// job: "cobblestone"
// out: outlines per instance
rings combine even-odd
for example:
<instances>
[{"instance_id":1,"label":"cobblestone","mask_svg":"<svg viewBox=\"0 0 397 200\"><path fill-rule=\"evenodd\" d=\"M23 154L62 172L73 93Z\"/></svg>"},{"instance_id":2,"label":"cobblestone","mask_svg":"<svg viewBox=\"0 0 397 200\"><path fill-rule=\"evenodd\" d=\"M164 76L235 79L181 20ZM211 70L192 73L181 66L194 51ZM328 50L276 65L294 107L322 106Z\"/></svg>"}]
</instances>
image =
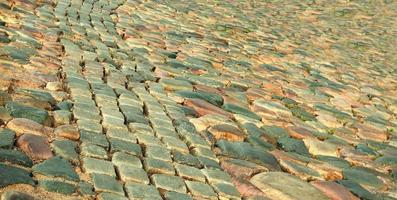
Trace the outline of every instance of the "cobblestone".
<instances>
[{"instance_id":1,"label":"cobblestone","mask_svg":"<svg viewBox=\"0 0 397 200\"><path fill-rule=\"evenodd\" d=\"M396 3L392 1L338 1L331 4L325 1L179 1L75 0L31 1L13 0L0 2L0 189L6 193L17 184L24 191L37 191L46 190L45 194L32 192L32 198L42 199L62 197L81 199L327 199L396 199L397 101L395 96L396 84L396 53L394 36Z\"/></svg>"}]
</instances>

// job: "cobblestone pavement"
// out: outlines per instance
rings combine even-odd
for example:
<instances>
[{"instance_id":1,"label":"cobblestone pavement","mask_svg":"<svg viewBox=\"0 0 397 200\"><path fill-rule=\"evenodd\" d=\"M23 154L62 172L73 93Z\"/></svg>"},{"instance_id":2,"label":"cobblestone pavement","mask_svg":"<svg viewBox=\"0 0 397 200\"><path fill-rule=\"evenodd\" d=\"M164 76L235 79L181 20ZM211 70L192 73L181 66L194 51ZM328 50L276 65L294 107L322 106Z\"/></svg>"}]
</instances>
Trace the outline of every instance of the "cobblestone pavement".
<instances>
[{"instance_id":1,"label":"cobblestone pavement","mask_svg":"<svg viewBox=\"0 0 397 200\"><path fill-rule=\"evenodd\" d=\"M397 2L392 0L361 1L291 0L236 1L170 0L158 1L120 0L0 0L0 200L27 199L96 199L105 200L150 199L184 200L195 199L228 199L339 200L372 199L387 200L397 199L397 47Z\"/></svg>"}]
</instances>

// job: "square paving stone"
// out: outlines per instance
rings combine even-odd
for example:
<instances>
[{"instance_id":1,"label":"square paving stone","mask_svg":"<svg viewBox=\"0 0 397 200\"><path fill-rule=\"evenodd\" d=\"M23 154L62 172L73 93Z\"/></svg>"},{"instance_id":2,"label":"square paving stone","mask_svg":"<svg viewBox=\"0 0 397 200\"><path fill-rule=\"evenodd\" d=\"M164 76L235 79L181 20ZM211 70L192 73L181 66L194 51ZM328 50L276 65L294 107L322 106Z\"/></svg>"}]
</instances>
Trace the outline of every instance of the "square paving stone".
<instances>
[{"instance_id":1,"label":"square paving stone","mask_svg":"<svg viewBox=\"0 0 397 200\"><path fill-rule=\"evenodd\" d=\"M162 200L162 199L159 192L155 187L151 185L147 185L136 183L126 183L125 186L128 196L132 199L145 199Z\"/></svg>"},{"instance_id":2,"label":"square paving stone","mask_svg":"<svg viewBox=\"0 0 397 200\"><path fill-rule=\"evenodd\" d=\"M158 173L163 174L174 175L175 173L175 171L171 163L156 159L150 158L145 158L144 162L145 170L150 174L156 174Z\"/></svg>"},{"instance_id":3,"label":"square paving stone","mask_svg":"<svg viewBox=\"0 0 397 200\"><path fill-rule=\"evenodd\" d=\"M109 146L108 140L104 134L100 134L98 133L81 130L80 131L80 138L81 142L94 144L100 146L104 147L107 149Z\"/></svg>"},{"instance_id":4,"label":"square paving stone","mask_svg":"<svg viewBox=\"0 0 397 200\"><path fill-rule=\"evenodd\" d=\"M92 144L82 143L80 153L82 156L89 157L97 158L102 159L106 159L108 158L107 151L102 147Z\"/></svg>"},{"instance_id":5,"label":"square paving stone","mask_svg":"<svg viewBox=\"0 0 397 200\"><path fill-rule=\"evenodd\" d=\"M111 144L111 151L113 152L120 151L134 155L139 156L143 155L142 154L141 148L138 144L122 140L114 138L110 138L109 140Z\"/></svg>"},{"instance_id":6,"label":"square paving stone","mask_svg":"<svg viewBox=\"0 0 397 200\"><path fill-rule=\"evenodd\" d=\"M113 166L112 162L109 161L86 157L82 159L83 163L83 168L86 173L91 174L91 173L104 174L111 176L116 177L115 171Z\"/></svg>"},{"instance_id":7,"label":"square paving stone","mask_svg":"<svg viewBox=\"0 0 397 200\"><path fill-rule=\"evenodd\" d=\"M193 198L186 194L176 192L172 191L168 191L170 192L166 192L165 195L164 194L166 200L193 200Z\"/></svg>"},{"instance_id":8,"label":"square paving stone","mask_svg":"<svg viewBox=\"0 0 397 200\"><path fill-rule=\"evenodd\" d=\"M97 199L100 200L128 200L128 198L121 195L111 193L103 192L101 193L97 196Z\"/></svg>"},{"instance_id":9,"label":"square paving stone","mask_svg":"<svg viewBox=\"0 0 397 200\"><path fill-rule=\"evenodd\" d=\"M177 176L173 176L162 174L155 174L151 176L151 179L154 184L157 188L169 191L173 191L182 193L186 193L186 188L182 178L181 178Z\"/></svg>"},{"instance_id":10,"label":"square paving stone","mask_svg":"<svg viewBox=\"0 0 397 200\"><path fill-rule=\"evenodd\" d=\"M51 143L52 148L56 155L58 155L64 158L73 162L73 163L77 163L78 161L78 155L76 151L77 145L77 143L70 140L62 139L57 139Z\"/></svg>"},{"instance_id":11,"label":"square paving stone","mask_svg":"<svg viewBox=\"0 0 397 200\"><path fill-rule=\"evenodd\" d=\"M122 195L124 195L122 184L115 179L115 177L102 174L92 173L94 174L91 174L92 181L96 192L108 192L117 194Z\"/></svg>"},{"instance_id":12,"label":"square paving stone","mask_svg":"<svg viewBox=\"0 0 397 200\"><path fill-rule=\"evenodd\" d=\"M205 183L192 181L185 181L187 187L190 192L194 198L195 199L209 199L214 200L218 199L217 195L214 191L211 186Z\"/></svg>"},{"instance_id":13,"label":"square paving stone","mask_svg":"<svg viewBox=\"0 0 397 200\"><path fill-rule=\"evenodd\" d=\"M177 172L178 176L182 177L183 178L188 180L192 180L196 181L205 182L205 177L200 170L194 167L193 167L186 165L179 164L175 164L175 168Z\"/></svg>"},{"instance_id":14,"label":"square paving stone","mask_svg":"<svg viewBox=\"0 0 397 200\"><path fill-rule=\"evenodd\" d=\"M142 168L142 164L140 159L137 157L130 154L129 154L122 152L117 152L113 154L112 159L112 163L117 167L122 165L129 166L133 167Z\"/></svg>"},{"instance_id":15,"label":"square paving stone","mask_svg":"<svg viewBox=\"0 0 397 200\"><path fill-rule=\"evenodd\" d=\"M171 155L169 151L169 150L164 147L149 145L145 147L145 157L147 157L161 160L169 162L172 162Z\"/></svg>"},{"instance_id":16,"label":"square paving stone","mask_svg":"<svg viewBox=\"0 0 397 200\"><path fill-rule=\"evenodd\" d=\"M121 165L117 167L120 177L121 180L125 182L129 182L130 181L145 184L149 184L149 181L147 173L141 168L133 167L132 167L128 165Z\"/></svg>"}]
</instances>

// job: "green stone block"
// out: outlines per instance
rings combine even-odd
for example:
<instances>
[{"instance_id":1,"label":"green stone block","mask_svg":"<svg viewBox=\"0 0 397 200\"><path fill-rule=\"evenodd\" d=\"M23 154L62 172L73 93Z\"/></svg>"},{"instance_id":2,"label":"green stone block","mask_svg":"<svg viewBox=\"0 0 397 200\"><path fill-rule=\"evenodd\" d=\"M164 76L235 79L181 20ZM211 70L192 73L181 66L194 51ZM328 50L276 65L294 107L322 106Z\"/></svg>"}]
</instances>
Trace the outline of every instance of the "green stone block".
<instances>
[{"instance_id":1,"label":"green stone block","mask_svg":"<svg viewBox=\"0 0 397 200\"><path fill-rule=\"evenodd\" d=\"M175 173L175 171L172 164L171 163L156 159L148 158L147 157L144 161L145 170L149 173L152 174L160 173L165 174L174 175Z\"/></svg>"},{"instance_id":2,"label":"green stone block","mask_svg":"<svg viewBox=\"0 0 397 200\"><path fill-rule=\"evenodd\" d=\"M155 174L151 176L151 179L154 184L157 188L169 191L173 191L182 193L186 193L186 188L182 178L181 178L177 176L173 176L162 174Z\"/></svg>"},{"instance_id":3,"label":"green stone block","mask_svg":"<svg viewBox=\"0 0 397 200\"><path fill-rule=\"evenodd\" d=\"M109 144L105 135L104 134L100 134L98 133L81 130L80 131L80 141L84 143L94 144L105 148L107 149L109 145Z\"/></svg>"},{"instance_id":4,"label":"green stone block","mask_svg":"<svg viewBox=\"0 0 397 200\"><path fill-rule=\"evenodd\" d=\"M0 149L0 161L3 162L9 162L13 164L15 164L22 165L27 167L31 167L33 164L32 160L25 154L22 152L15 150L4 149Z\"/></svg>"},{"instance_id":5,"label":"green stone block","mask_svg":"<svg viewBox=\"0 0 397 200\"><path fill-rule=\"evenodd\" d=\"M84 196L90 196L95 194L94 190L93 192L93 187L90 183L82 181L78 184L79 189L79 193Z\"/></svg>"},{"instance_id":6,"label":"green stone block","mask_svg":"<svg viewBox=\"0 0 397 200\"><path fill-rule=\"evenodd\" d=\"M20 168L18 168L10 166L0 163L0 188L15 184L27 184L34 185L35 183L31 176L31 174L27 171Z\"/></svg>"},{"instance_id":7,"label":"green stone block","mask_svg":"<svg viewBox=\"0 0 397 200\"><path fill-rule=\"evenodd\" d=\"M11 115L12 116L16 118L26 118L41 124L47 124L49 119L49 115L47 111L45 110L40 109L24 105L14 102L10 102L6 104L6 108L10 111Z\"/></svg>"},{"instance_id":8,"label":"green stone block","mask_svg":"<svg viewBox=\"0 0 397 200\"><path fill-rule=\"evenodd\" d=\"M117 167L122 165L127 166L133 167L142 168L142 164L140 159L138 157L122 152L117 152L113 154L112 159L112 163Z\"/></svg>"},{"instance_id":9,"label":"green stone block","mask_svg":"<svg viewBox=\"0 0 397 200\"><path fill-rule=\"evenodd\" d=\"M283 137L285 138L280 138L277 142L279 147L280 147L284 150L290 152L295 152L301 155L307 156L310 157L310 154L303 141L301 140L296 139L287 137Z\"/></svg>"},{"instance_id":10,"label":"green stone block","mask_svg":"<svg viewBox=\"0 0 397 200\"><path fill-rule=\"evenodd\" d=\"M120 179L125 182L130 182L128 181L136 182L144 184L149 184L149 181L147 173L141 168L133 167L126 165L120 165L117 167L120 177Z\"/></svg>"},{"instance_id":11,"label":"green stone block","mask_svg":"<svg viewBox=\"0 0 397 200\"><path fill-rule=\"evenodd\" d=\"M225 103L223 106L223 108L227 111L238 114L244 115L251 118L258 120L261 120L261 117L257 115L251 111L243 107L233 104L229 103Z\"/></svg>"},{"instance_id":12,"label":"green stone block","mask_svg":"<svg viewBox=\"0 0 397 200\"><path fill-rule=\"evenodd\" d=\"M49 159L32 167L33 172L36 173L44 175L50 177L60 177L73 181L79 181L79 177L77 173L74 170L70 163L66 160L58 156Z\"/></svg>"},{"instance_id":13,"label":"green stone block","mask_svg":"<svg viewBox=\"0 0 397 200\"><path fill-rule=\"evenodd\" d=\"M107 159L108 157L107 152L104 148L93 144L88 144L84 143L81 145L81 149L80 154L83 156L96 158L103 159Z\"/></svg>"},{"instance_id":14,"label":"green stone block","mask_svg":"<svg viewBox=\"0 0 397 200\"><path fill-rule=\"evenodd\" d=\"M111 151L113 152L120 151L128 153L133 155L140 156L142 155L141 147L138 144L122 140L114 138L110 138L109 140L111 144Z\"/></svg>"},{"instance_id":15,"label":"green stone block","mask_svg":"<svg viewBox=\"0 0 397 200\"><path fill-rule=\"evenodd\" d=\"M129 197L133 199L145 199L158 200L162 200L162 197L161 197L159 192L155 187L151 185L147 185L136 183L126 183L125 185L126 191Z\"/></svg>"},{"instance_id":16,"label":"green stone block","mask_svg":"<svg viewBox=\"0 0 397 200\"><path fill-rule=\"evenodd\" d=\"M124 197L124 196L111 193L105 192L101 193L97 196L97 198L99 200L128 200L128 198Z\"/></svg>"},{"instance_id":17,"label":"green stone block","mask_svg":"<svg viewBox=\"0 0 397 200\"><path fill-rule=\"evenodd\" d=\"M185 181L186 185L192 196L198 199L218 199L217 196L217 195L212 188L212 187L207 184L199 182L191 181Z\"/></svg>"},{"instance_id":18,"label":"green stone block","mask_svg":"<svg viewBox=\"0 0 397 200\"><path fill-rule=\"evenodd\" d=\"M13 147L15 140L16 133L9 129L0 129L0 148L2 148L9 149Z\"/></svg>"},{"instance_id":19,"label":"green stone block","mask_svg":"<svg viewBox=\"0 0 397 200\"><path fill-rule=\"evenodd\" d=\"M69 195L73 194L76 190L76 186L68 183L54 180L39 180L38 185L40 187L41 187L50 192L54 192L63 194L68 195Z\"/></svg>"},{"instance_id":20,"label":"green stone block","mask_svg":"<svg viewBox=\"0 0 397 200\"><path fill-rule=\"evenodd\" d=\"M122 195L124 195L122 184L116 180L114 176L110 176L102 174L98 174L95 173L91 174L92 181L96 192L108 192L117 194Z\"/></svg>"},{"instance_id":21,"label":"green stone block","mask_svg":"<svg viewBox=\"0 0 397 200\"><path fill-rule=\"evenodd\" d=\"M73 162L74 163L78 163L78 159L79 159L78 155L76 151L77 145L77 143L69 140L63 139L57 139L51 143L52 148L56 155L61 156L61 157Z\"/></svg>"},{"instance_id":22,"label":"green stone block","mask_svg":"<svg viewBox=\"0 0 397 200\"><path fill-rule=\"evenodd\" d=\"M82 166L85 172L89 174L95 173L100 174L105 174L111 176L116 177L115 171L113 165L110 161L103 160L92 158L86 157L82 159L83 164L82 165Z\"/></svg>"},{"instance_id":23,"label":"green stone block","mask_svg":"<svg viewBox=\"0 0 397 200\"><path fill-rule=\"evenodd\" d=\"M175 192L173 191L169 191L164 194L166 195L164 195L166 200L193 200L193 198L186 194Z\"/></svg>"}]
</instances>

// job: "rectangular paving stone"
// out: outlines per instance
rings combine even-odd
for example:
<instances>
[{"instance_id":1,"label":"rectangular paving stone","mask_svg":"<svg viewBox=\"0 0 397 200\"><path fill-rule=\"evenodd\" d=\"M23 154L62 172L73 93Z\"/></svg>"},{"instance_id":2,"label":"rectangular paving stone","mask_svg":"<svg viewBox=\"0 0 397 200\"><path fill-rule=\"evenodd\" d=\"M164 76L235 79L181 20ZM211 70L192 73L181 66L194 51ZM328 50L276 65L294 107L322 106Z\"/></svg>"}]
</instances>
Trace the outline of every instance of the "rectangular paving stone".
<instances>
[{"instance_id":1,"label":"rectangular paving stone","mask_svg":"<svg viewBox=\"0 0 397 200\"><path fill-rule=\"evenodd\" d=\"M84 130L88 131L102 134L103 131L102 126L99 122L97 122L85 119L79 119L77 122L78 127L80 130Z\"/></svg>"},{"instance_id":2,"label":"rectangular paving stone","mask_svg":"<svg viewBox=\"0 0 397 200\"><path fill-rule=\"evenodd\" d=\"M188 153L176 151L172 151L173 158L174 162L176 162L180 164L183 164L196 167L197 168L202 168L202 166L203 166L198 158Z\"/></svg>"},{"instance_id":3,"label":"rectangular paving stone","mask_svg":"<svg viewBox=\"0 0 397 200\"><path fill-rule=\"evenodd\" d=\"M171 155L169 151L169 150L164 147L151 145L147 145L145 148L145 157L157 159L162 160L168 162L172 162Z\"/></svg>"},{"instance_id":4,"label":"rectangular paving stone","mask_svg":"<svg viewBox=\"0 0 397 200\"><path fill-rule=\"evenodd\" d=\"M147 174L142 168L132 167L130 165L126 165L122 164L117 166L118 172L119 175L121 180L125 182L135 182L145 184L149 184L149 179Z\"/></svg>"},{"instance_id":5,"label":"rectangular paving stone","mask_svg":"<svg viewBox=\"0 0 397 200\"><path fill-rule=\"evenodd\" d=\"M182 177L183 178L188 180L192 180L196 181L205 182L205 177L200 170L200 169L186 165L180 164L175 164L175 168L178 176Z\"/></svg>"},{"instance_id":6,"label":"rectangular paving stone","mask_svg":"<svg viewBox=\"0 0 397 200\"><path fill-rule=\"evenodd\" d=\"M124 195L124 191L121 183L116 180L114 176L111 176L102 174L92 173L91 176L94 187L96 192L108 192L117 194L122 195Z\"/></svg>"},{"instance_id":7,"label":"rectangular paving stone","mask_svg":"<svg viewBox=\"0 0 397 200\"><path fill-rule=\"evenodd\" d=\"M164 196L166 200L193 200L193 199L190 195L176 192L172 191L168 191L170 192L166 192Z\"/></svg>"},{"instance_id":8,"label":"rectangular paving stone","mask_svg":"<svg viewBox=\"0 0 397 200\"><path fill-rule=\"evenodd\" d=\"M150 135L139 133L134 134L137 136L138 142L140 145L147 146L158 146L162 147L163 145L161 141L159 139L152 135Z\"/></svg>"},{"instance_id":9,"label":"rectangular paving stone","mask_svg":"<svg viewBox=\"0 0 397 200\"><path fill-rule=\"evenodd\" d=\"M107 159L108 157L107 152L104 148L97 145L92 144L88 143L82 143L80 147L80 155L87 157L91 157L101 159Z\"/></svg>"},{"instance_id":10,"label":"rectangular paving stone","mask_svg":"<svg viewBox=\"0 0 397 200\"><path fill-rule=\"evenodd\" d=\"M139 156L143 155L142 154L142 151L140 145L130 142L127 141L114 138L110 138L109 141L110 141L111 151L113 152L120 151L134 155Z\"/></svg>"},{"instance_id":11,"label":"rectangular paving stone","mask_svg":"<svg viewBox=\"0 0 397 200\"><path fill-rule=\"evenodd\" d=\"M104 148L108 149L109 145L108 141L105 135L104 134L100 134L98 133L81 130L80 131L80 141L85 142L83 143L88 143L93 144L104 147Z\"/></svg>"},{"instance_id":12,"label":"rectangular paving stone","mask_svg":"<svg viewBox=\"0 0 397 200\"><path fill-rule=\"evenodd\" d=\"M133 167L142 168L142 164L140 159L137 157L133 155L125 153L126 152L115 152L112 156L112 162L116 167L123 165Z\"/></svg>"},{"instance_id":13,"label":"rectangular paving stone","mask_svg":"<svg viewBox=\"0 0 397 200\"><path fill-rule=\"evenodd\" d=\"M179 152L189 153L189 150L185 143L183 141L176 137L162 137L162 141L168 149L172 151L172 150L181 151Z\"/></svg>"},{"instance_id":14,"label":"rectangular paving stone","mask_svg":"<svg viewBox=\"0 0 397 200\"><path fill-rule=\"evenodd\" d=\"M214 191L210 185L206 184L201 182L189 181L186 180L185 182L188 189L194 199L209 199L214 200L218 199L217 195Z\"/></svg>"},{"instance_id":15,"label":"rectangular paving stone","mask_svg":"<svg viewBox=\"0 0 397 200\"><path fill-rule=\"evenodd\" d=\"M202 169L201 171L205 176L209 183L213 184L218 183L226 183L230 184L232 183L232 179L230 175L227 173L223 171L214 169Z\"/></svg>"},{"instance_id":16,"label":"rectangular paving stone","mask_svg":"<svg viewBox=\"0 0 397 200\"><path fill-rule=\"evenodd\" d=\"M82 159L83 164L82 165L82 166L85 172L89 174L93 173L109 175L110 176L116 177L115 170L113 166L112 162L109 161L86 157Z\"/></svg>"},{"instance_id":17,"label":"rectangular paving stone","mask_svg":"<svg viewBox=\"0 0 397 200\"><path fill-rule=\"evenodd\" d=\"M220 183L215 183L217 184L212 184L213 187L216 192L217 193L218 193L220 199L242 199L240 198L240 194L237 190L232 184Z\"/></svg>"},{"instance_id":18,"label":"rectangular paving stone","mask_svg":"<svg viewBox=\"0 0 397 200\"><path fill-rule=\"evenodd\" d=\"M145 199L162 200L162 199L159 192L155 187L151 185L147 185L136 183L126 183L125 185L126 191L129 197L133 199Z\"/></svg>"},{"instance_id":19,"label":"rectangular paving stone","mask_svg":"<svg viewBox=\"0 0 397 200\"><path fill-rule=\"evenodd\" d=\"M114 193L113 193L104 192L100 193L97 197L98 200L128 200L128 198L123 196L123 195L114 194Z\"/></svg>"},{"instance_id":20,"label":"rectangular paving stone","mask_svg":"<svg viewBox=\"0 0 397 200\"><path fill-rule=\"evenodd\" d=\"M173 191L182 193L186 193L186 189L185 184L183 181L183 179L177 176L173 176L162 174L155 174L151 176L151 179L154 184L157 188L169 191Z\"/></svg>"},{"instance_id":21,"label":"rectangular paving stone","mask_svg":"<svg viewBox=\"0 0 397 200\"><path fill-rule=\"evenodd\" d=\"M171 163L156 159L150 158L145 158L144 161L144 166L146 171L150 174L159 174L157 173L163 174L174 175L175 173L175 171L172 164Z\"/></svg>"},{"instance_id":22,"label":"rectangular paving stone","mask_svg":"<svg viewBox=\"0 0 397 200\"><path fill-rule=\"evenodd\" d=\"M137 143L137 139L135 135L127 130L115 129L111 129L113 128L106 130L106 136L112 138L114 138L127 141L128 142Z\"/></svg>"}]
</instances>

